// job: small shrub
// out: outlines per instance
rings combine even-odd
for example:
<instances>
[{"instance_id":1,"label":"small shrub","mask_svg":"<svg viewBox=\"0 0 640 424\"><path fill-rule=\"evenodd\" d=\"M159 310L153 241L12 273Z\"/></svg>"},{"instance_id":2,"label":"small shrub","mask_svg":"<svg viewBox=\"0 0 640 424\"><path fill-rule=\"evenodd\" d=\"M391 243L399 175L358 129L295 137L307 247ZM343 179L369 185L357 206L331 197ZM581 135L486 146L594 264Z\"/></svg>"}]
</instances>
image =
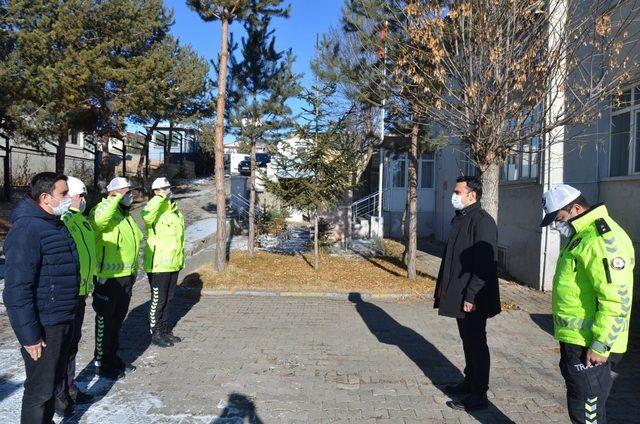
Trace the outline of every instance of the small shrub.
<instances>
[{"instance_id":1,"label":"small shrub","mask_svg":"<svg viewBox=\"0 0 640 424\"><path fill-rule=\"evenodd\" d=\"M319 249L320 253L325 254L329 252L329 248L335 243L331 236L332 236L334 227L330 221L326 219L321 217L318 222L318 233ZM311 230L311 236L308 247L311 252L314 248L313 231L313 225L310 230Z\"/></svg>"},{"instance_id":2,"label":"small shrub","mask_svg":"<svg viewBox=\"0 0 640 424\"><path fill-rule=\"evenodd\" d=\"M287 230L287 220L290 215L287 210L275 207L263 207L259 215L257 225L257 233L261 234L278 235Z\"/></svg>"}]
</instances>

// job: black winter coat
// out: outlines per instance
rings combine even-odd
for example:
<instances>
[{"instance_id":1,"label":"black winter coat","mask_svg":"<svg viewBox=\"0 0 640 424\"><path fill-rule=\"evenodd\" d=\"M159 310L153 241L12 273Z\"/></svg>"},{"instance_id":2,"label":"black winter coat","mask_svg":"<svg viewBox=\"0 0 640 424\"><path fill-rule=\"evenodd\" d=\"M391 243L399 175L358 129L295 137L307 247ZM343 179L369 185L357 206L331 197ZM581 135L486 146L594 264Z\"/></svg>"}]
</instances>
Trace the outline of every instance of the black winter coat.
<instances>
[{"instance_id":1,"label":"black winter coat","mask_svg":"<svg viewBox=\"0 0 640 424\"><path fill-rule=\"evenodd\" d=\"M3 293L3 299L13 329L21 345L33 345L42 338L42 327L74 321L79 285L79 263L77 251L73 240L59 216L50 215L28 197L24 197L12 211L10 218L12 225L4 244L5 262L5 287Z\"/></svg>"},{"instance_id":2,"label":"black winter coat","mask_svg":"<svg viewBox=\"0 0 640 424\"><path fill-rule=\"evenodd\" d=\"M481 207L480 203L475 203L461 211L457 211L452 221L452 228L441 264L434 297L435 299L434 307L439 309L439 315L457 318L464 318L465 314L463 307L464 301L472 303L476 306L476 312L488 318L497 315L501 310L498 282L496 257L497 251L497 227L493 218L485 211Z\"/></svg>"}]
</instances>

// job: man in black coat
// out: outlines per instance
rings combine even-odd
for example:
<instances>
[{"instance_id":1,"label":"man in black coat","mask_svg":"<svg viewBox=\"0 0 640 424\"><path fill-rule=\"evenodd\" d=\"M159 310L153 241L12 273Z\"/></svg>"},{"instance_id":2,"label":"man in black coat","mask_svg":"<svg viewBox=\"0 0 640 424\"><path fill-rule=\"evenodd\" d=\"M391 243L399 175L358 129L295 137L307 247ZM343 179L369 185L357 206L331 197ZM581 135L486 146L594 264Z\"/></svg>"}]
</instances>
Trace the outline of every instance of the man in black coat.
<instances>
[{"instance_id":1,"label":"man in black coat","mask_svg":"<svg viewBox=\"0 0 640 424\"><path fill-rule=\"evenodd\" d=\"M457 212L452 221L452 228L441 264L436 286L434 307L438 309L440 315L456 318L460 336L462 340L466 364L464 372L465 380L456 385L446 387L445 392L452 396L464 396L459 400L451 401L446 404L453 409L471 411L488 408L487 394L489 382L490 356L486 336L486 327L487 319L496 315L501 311L496 264L497 228L493 218L481 208L482 187L481 182L475 177L459 177L452 198L452 203Z\"/></svg>"},{"instance_id":2,"label":"man in black coat","mask_svg":"<svg viewBox=\"0 0 640 424\"><path fill-rule=\"evenodd\" d=\"M36 174L31 183L30 193L19 202L11 213L11 227L4 244L6 260L5 284L3 298L12 327L22 348L21 352L25 365L26 377L22 402L21 423L51 424L54 413L54 397L56 387L65 376L77 301L79 281L79 261L77 251L73 240L60 217L71 205L66 178L50 172Z\"/></svg>"}]
</instances>

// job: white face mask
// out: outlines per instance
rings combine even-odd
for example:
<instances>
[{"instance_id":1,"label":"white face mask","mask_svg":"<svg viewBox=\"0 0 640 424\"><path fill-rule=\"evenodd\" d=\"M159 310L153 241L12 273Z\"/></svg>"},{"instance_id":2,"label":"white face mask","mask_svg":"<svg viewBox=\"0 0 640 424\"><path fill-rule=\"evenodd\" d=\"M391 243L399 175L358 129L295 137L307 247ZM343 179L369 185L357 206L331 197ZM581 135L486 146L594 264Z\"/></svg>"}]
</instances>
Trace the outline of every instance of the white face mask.
<instances>
[{"instance_id":1,"label":"white face mask","mask_svg":"<svg viewBox=\"0 0 640 424\"><path fill-rule=\"evenodd\" d=\"M120 200L120 204L124 205L125 206L129 206L132 204L133 200L133 194L129 192Z\"/></svg>"},{"instance_id":2,"label":"white face mask","mask_svg":"<svg viewBox=\"0 0 640 424\"><path fill-rule=\"evenodd\" d=\"M82 214L85 210L86 208L86 201L83 197L80 202L79 209L79 210Z\"/></svg>"},{"instance_id":3,"label":"white face mask","mask_svg":"<svg viewBox=\"0 0 640 424\"><path fill-rule=\"evenodd\" d=\"M462 201L462 196L454 193L452 196L451 202L455 210L461 210L465 208L465 206Z\"/></svg>"},{"instance_id":4,"label":"white face mask","mask_svg":"<svg viewBox=\"0 0 640 424\"><path fill-rule=\"evenodd\" d=\"M51 206L54 215L59 216L61 216L68 211L70 206L72 202L72 198L64 198L60 200L51 195L51 198L56 199L54 200L58 201L58 206L54 207L55 206Z\"/></svg>"}]
</instances>

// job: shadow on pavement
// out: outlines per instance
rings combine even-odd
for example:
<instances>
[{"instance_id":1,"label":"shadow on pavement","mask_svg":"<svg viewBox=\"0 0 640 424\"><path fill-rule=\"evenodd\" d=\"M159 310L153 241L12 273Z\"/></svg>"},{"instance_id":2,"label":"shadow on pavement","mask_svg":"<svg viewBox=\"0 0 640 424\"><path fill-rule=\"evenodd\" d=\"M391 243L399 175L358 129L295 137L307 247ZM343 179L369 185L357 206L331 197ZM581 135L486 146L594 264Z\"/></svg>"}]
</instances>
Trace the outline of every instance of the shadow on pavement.
<instances>
[{"instance_id":1,"label":"shadow on pavement","mask_svg":"<svg viewBox=\"0 0 640 424\"><path fill-rule=\"evenodd\" d=\"M194 306L200 302L203 285L200 274L196 272L193 272L184 277L181 284L176 287L176 292L171 306L172 312L169 324L172 329L177 323L184 319Z\"/></svg>"},{"instance_id":2,"label":"shadow on pavement","mask_svg":"<svg viewBox=\"0 0 640 424\"><path fill-rule=\"evenodd\" d=\"M463 376L456 366L452 363L432 344L420 334L413 330L400 324L381 308L371 303L364 301L359 293L350 293L349 298L371 333L376 336L379 342L396 346L421 369L424 374L435 386L439 388L449 384L455 384L463 380ZM506 416L491 402L488 410L468 413L481 423L512 423L513 421Z\"/></svg>"},{"instance_id":3,"label":"shadow on pavement","mask_svg":"<svg viewBox=\"0 0 640 424\"><path fill-rule=\"evenodd\" d=\"M238 423L255 424L264 424L257 414L256 406L252 400L243 394L235 393L231 393L228 397L227 405L226 406L219 417L215 418L210 424L234 424Z\"/></svg>"},{"instance_id":4,"label":"shadow on pavement","mask_svg":"<svg viewBox=\"0 0 640 424\"><path fill-rule=\"evenodd\" d=\"M551 314L530 314L530 319L544 331L552 336L554 335L553 319Z\"/></svg>"},{"instance_id":5,"label":"shadow on pavement","mask_svg":"<svg viewBox=\"0 0 640 424\"><path fill-rule=\"evenodd\" d=\"M118 354L127 364L134 364L150 346L151 337L149 329L149 314L150 300L130 310L123 324L120 336L120 348ZM115 384L116 380L100 377L92 384L96 373L92 361L77 375L76 382L80 389L93 395L95 400L89 404L77 404L73 416L62 420L63 424L74 424L79 423L90 408L106 397ZM200 301L202 283L189 283L189 288L177 286L174 298L170 306L171 311L169 324L171 329ZM185 279L195 274L189 274ZM196 272L198 278L194 279L199 281L199 276Z\"/></svg>"},{"instance_id":6,"label":"shadow on pavement","mask_svg":"<svg viewBox=\"0 0 640 424\"><path fill-rule=\"evenodd\" d=\"M6 375L2 375L0 378L0 402L12 395L15 391L21 388L22 384L15 383L9 380L9 377Z\"/></svg>"}]
</instances>

